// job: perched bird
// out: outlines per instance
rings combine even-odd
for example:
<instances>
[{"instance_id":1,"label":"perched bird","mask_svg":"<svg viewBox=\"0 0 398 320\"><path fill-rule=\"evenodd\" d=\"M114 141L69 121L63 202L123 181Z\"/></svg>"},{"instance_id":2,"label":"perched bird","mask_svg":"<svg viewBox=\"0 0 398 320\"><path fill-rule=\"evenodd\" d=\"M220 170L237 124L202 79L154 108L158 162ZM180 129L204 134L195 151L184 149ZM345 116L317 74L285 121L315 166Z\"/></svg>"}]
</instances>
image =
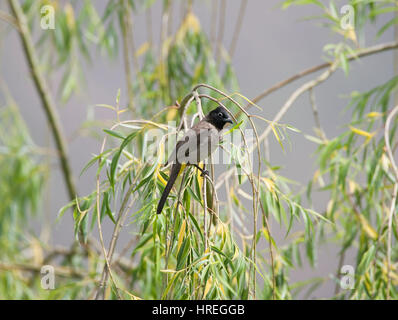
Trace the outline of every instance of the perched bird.
<instances>
[{"instance_id":1,"label":"perched bird","mask_svg":"<svg viewBox=\"0 0 398 320\"><path fill-rule=\"evenodd\" d=\"M220 140L220 133L226 123L233 123L227 111L222 107L217 107L208 114L200 121L187 131L181 140L178 141L175 148L166 164L172 163L169 180L163 192L158 204L157 210L157 214L161 213L167 198L181 170L182 164L192 165L196 166L203 174L207 174L207 172L202 170L198 165L198 163L206 159L214 152L218 145Z\"/></svg>"}]
</instances>

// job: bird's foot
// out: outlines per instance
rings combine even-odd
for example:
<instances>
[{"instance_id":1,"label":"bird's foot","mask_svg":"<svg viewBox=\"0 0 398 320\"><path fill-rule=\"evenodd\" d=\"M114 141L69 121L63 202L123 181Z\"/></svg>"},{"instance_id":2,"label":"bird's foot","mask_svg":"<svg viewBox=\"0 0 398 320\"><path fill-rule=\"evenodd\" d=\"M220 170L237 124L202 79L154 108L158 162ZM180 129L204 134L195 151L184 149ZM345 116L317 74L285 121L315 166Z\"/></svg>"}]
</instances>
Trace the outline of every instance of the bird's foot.
<instances>
[{"instance_id":1,"label":"bird's foot","mask_svg":"<svg viewBox=\"0 0 398 320\"><path fill-rule=\"evenodd\" d=\"M202 170L201 177L208 176L209 176L209 171L207 170Z\"/></svg>"}]
</instances>

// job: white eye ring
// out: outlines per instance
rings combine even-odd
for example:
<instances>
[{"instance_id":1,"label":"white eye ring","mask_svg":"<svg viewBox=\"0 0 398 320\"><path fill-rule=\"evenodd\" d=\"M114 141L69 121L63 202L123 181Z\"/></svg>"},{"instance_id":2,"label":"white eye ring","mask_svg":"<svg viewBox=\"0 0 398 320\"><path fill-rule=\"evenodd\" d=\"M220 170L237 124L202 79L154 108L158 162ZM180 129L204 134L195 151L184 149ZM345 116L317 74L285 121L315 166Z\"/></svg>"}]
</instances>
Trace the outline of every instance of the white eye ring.
<instances>
[{"instance_id":1,"label":"white eye ring","mask_svg":"<svg viewBox=\"0 0 398 320\"><path fill-rule=\"evenodd\" d=\"M218 116L223 117L223 113L220 112L218 115Z\"/></svg>"}]
</instances>

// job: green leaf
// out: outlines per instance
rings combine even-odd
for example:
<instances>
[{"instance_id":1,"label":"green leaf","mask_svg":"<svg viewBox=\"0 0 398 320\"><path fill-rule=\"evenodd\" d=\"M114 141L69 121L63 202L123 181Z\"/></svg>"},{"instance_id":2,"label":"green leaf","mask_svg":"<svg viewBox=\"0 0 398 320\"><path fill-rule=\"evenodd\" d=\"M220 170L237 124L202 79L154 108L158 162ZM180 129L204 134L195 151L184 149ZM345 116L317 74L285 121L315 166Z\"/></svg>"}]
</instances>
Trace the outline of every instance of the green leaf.
<instances>
[{"instance_id":1,"label":"green leaf","mask_svg":"<svg viewBox=\"0 0 398 320\"><path fill-rule=\"evenodd\" d=\"M188 236L184 241L178 253L177 258L177 265L176 270L180 270L182 268L186 261L186 259L190 250L190 239Z\"/></svg>"},{"instance_id":2,"label":"green leaf","mask_svg":"<svg viewBox=\"0 0 398 320\"><path fill-rule=\"evenodd\" d=\"M119 133L115 131L107 129L103 129L104 132L112 136L123 140L127 138L125 137Z\"/></svg>"},{"instance_id":3,"label":"green leaf","mask_svg":"<svg viewBox=\"0 0 398 320\"><path fill-rule=\"evenodd\" d=\"M370 265L370 264L374 259L376 251L376 247L375 245L371 245L369 249L364 253L358 266L357 271L358 275L363 275L367 270Z\"/></svg>"},{"instance_id":4,"label":"green leaf","mask_svg":"<svg viewBox=\"0 0 398 320\"><path fill-rule=\"evenodd\" d=\"M139 132L133 132L125 138L120 147L118 151L114 156L112 159L112 160L110 168L110 173L109 178L112 189L114 189L115 182L115 178L116 170L120 157L121 154L124 148L135 138L138 133Z\"/></svg>"}]
</instances>

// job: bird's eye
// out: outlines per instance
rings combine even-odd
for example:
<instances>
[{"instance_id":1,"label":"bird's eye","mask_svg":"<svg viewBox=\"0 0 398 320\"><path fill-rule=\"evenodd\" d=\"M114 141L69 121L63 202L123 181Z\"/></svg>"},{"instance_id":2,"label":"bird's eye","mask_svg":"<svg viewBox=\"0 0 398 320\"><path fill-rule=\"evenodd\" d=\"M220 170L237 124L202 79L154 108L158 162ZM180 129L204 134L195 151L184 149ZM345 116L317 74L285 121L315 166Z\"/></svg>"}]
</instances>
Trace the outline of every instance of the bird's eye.
<instances>
[{"instance_id":1,"label":"bird's eye","mask_svg":"<svg viewBox=\"0 0 398 320\"><path fill-rule=\"evenodd\" d=\"M221 112L217 115L222 118L223 116L223 112L222 114Z\"/></svg>"}]
</instances>

